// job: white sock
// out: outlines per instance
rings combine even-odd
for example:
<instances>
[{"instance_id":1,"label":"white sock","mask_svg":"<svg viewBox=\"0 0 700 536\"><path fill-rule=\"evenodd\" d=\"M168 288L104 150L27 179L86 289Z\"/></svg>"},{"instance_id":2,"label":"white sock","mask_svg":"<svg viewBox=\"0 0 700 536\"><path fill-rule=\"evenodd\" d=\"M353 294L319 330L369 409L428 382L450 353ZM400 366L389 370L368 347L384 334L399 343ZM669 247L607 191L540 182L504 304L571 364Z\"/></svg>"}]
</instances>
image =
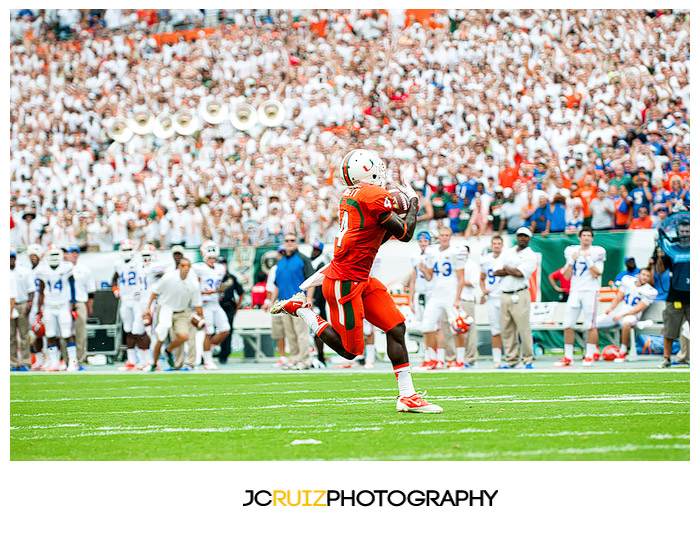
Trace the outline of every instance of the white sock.
<instances>
[{"instance_id":1,"label":"white sock","mask_svg":"<svg viewBox=\"0 0 700 536\"><path fill-rule=\"evenodd\" d=\"M373 344L369 344L365 347L366 349L365 363L374 363L375 361L375 345Z\"/></svg>"},{"instance_id":2,"label":"white sock","mask_svg":"<svg viewBox=\"0 0 700 536\"><path fill-rule=\"evenodd\" d=\"M309 308L299 308L297 311L297 316L303 319L304 321L314 334L318 336L329 324Z\"/></svg>"},{"instance_id":3,"label":"white sock","mask_svg":"<svg viewBox=\"0 0 700 536\"><path fill-rule=\"evenodd\" d=\"M395 366L394 371L397 379L399 391L399 396L410 396L416 393L413 384L410 370L410 366L407 362L406 364Z\"/></svg>"},{"instance_id":4,"label":"white sock","mask_svg":"<svg viewBox=\"0 0 700 536\"><path fill-rule=\"evenodd\" d=\"M426 353L425 360L427 361L431 361L436 360L437 348L431 347L427 347L426 349Z\"/></svg>"},{"instance_id":5,"label":"white sock","mask_svg":"<svg viewBox=\"0 0 700 536\"><path fill-rule=\"evenodd\" d=\"M501 363L502 355L502 349L500 348L492 348L493 359L494 363L499 364Z\"/></svg>"},{"instance_id":6,"label":"white sock","mask_svg":"<svg viewBox=\"0 0 700 536\"><path fill-rule=\"evenodd\" d=\"M620 351L621 355L626 355L628 350L627 346L624 344L623 343L620 347Z\"/></svg>"},{"instance_id":7,"label":"white sock","mask_svg":"<svg viewBox=\"0 0 700 536\"><path fill-rule=\"evenodd\" d=\"M445 348L437 348L437 353L436 357L438 362L443 363L444 363L445 357Z\"/></svg>"},{"instance_id":8,"label":"white sock","mask_svg":"<svg viewBox=\"0 0 700 536\"><path fill-rule=\"evenodd\" d=\"M57 346L50 346L47 348L48 364L51 366L58 366L60 362L60 354L59 350Z\"/></svg>"},{"instance_id":9,"label":"white sock","mask_svg":"<svg viewBox=\"0 0 700 536\"><path fill-rule=\"evenodd\" d=\"M143 349L137 348L136 350L139 362L139 364L143 366L143 365L152 364L152 363L150 359L150 353L148 349Z\"/></svg>"},{"instance_id":10,"label":"white sock","mask_svg":"<svg viewBox=\"0 0 700 536\"><path fill-rule=\"evenodd\" d=\"M464 363L464 360L466 352L466 348L462 347L457 347L456 350L456 362L459 363Z\"/></svg>"},{"instance_id":11,"label":"white sock","mask_svg":"<svg viewBox=\"0 0 700 536\"><path fill-rule=\"evenodd\" d=\"M77 349L75 343L68 343L66 348L69 362L70 365L76 364L77 366Z\"/></svg>"},{"instance_id":12,"label":"white sock","mask_svg":"<svg viewBox=\"0 0 700 536\"><path fill-rule=\"evenodd\" d=\"M564 347L564 357L570 360L573 360L574 349L574 345L572 344L565 344Z\"/></svg>"},{"instance_id":13,"label":"white sock","mask_svg":"<svg viewBox=\"0 0 700 536\"><path fill-rule=\"evenodd\" d=\"M598 349L597 345L589 343L587 343L586 346L586 352L585 356L591 356L591 357L596 353L598 353Z\"/></svg>"},{"instance_id":14,"label":"white sock","mask_svg":"<svg viewBox=\"0 0 700 536\"><path fill-rule=\"evenodd\" d=\"M203 350L202 355L203 362L206 364L210 364L213 363L212 350Z\"/></svg>"},{"instance_id":15,"label":"white sock","mask_svg":"<svg viewBox=\"0 0 700 536\"><path fill-rule=\"evenodd\" d=\"M35 353L35 363L41 366L42 365L44 364L46 357L43 351L40 351Z\"/></svg>"},{"instance_id":16,"label":"white sock","mask_svg":"<svg viewBox=\"0 0 700 536\"><path fill-rule=\"evenodd\" d=\"M131 364L136 364L136 352L135 348L127 348L127 362Z\"/></svg>"}]
</instances>

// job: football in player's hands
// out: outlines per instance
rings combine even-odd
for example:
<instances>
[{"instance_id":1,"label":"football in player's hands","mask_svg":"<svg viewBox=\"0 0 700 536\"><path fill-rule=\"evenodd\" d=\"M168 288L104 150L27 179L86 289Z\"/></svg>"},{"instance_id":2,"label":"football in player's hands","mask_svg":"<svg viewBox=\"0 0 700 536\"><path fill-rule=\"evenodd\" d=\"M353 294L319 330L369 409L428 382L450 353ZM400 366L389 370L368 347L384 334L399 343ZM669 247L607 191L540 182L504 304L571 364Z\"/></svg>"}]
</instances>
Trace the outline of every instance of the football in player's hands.
<instances>
[{"instance_id":1,"label":"football in player's hands","mask_svg":"<svg viewBox=\"0 0 700 536\"><path fill-rule=\"evenodd\" d=\"M205 325L204 319L200 316L194 313L190 316L190 321L194 327L195 326L198 329L202 329Z\"/></svg>"},{"instance_id":2,"label":"football in player's hands","mask_svg":"<svg viewBox=\"0 0 700 536\"><path fill-rule=\"evenodd\" d=\"M392 197L393 203L393 208L394 212L401 216L405 215L409 209L409 199L407 195L400 189L398 187L397 183L389 183L386 188L388 192Z\"/></svg>"}]
</instances>

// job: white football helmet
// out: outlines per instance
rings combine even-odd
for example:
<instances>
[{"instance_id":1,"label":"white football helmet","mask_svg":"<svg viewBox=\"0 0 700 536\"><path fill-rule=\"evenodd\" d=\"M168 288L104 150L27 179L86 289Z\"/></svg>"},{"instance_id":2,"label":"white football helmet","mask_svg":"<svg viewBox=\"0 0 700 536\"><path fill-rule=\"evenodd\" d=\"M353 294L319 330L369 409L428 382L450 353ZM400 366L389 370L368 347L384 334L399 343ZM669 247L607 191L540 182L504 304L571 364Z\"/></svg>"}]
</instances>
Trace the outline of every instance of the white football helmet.
<instances>
[{"instance_id":1,"label":"white football helmet","mask_svg":"<svg viewBox=\"0 0 700 536\"><path fill-rule=\"evenodd\" d=\"M453 334L465 333L469 331L471 325L475 320L462 309L453 308L448 311L448 317L450 328Z\"/></svg>"},{"instance_id":2,"label":"white football helmet","mask_svg":"<svg viewBox=\"0 0 700 536\"><path fill-rule=\"evenodd\" d=\"M149 265L149 272L156 280L163 276L166 270L165 266L159 262L155 261Z\"/></svg>"},{"instance_id":3,"label":"white football helmet","mask_svg":"<svg viewBox=\"0 0 700 536\"><path fill-rule=\"evenodd\" d=\"M357 187L360 182L366 182L384 187L386 183L386 165L378 155L371 151L362 149L353 150L346 154L341 163L341 175L345 184L349 187Z\"/></svg>"},{"instance_id":4,"label":"white football helmet","mask_svg":"<svg viewBox=\"0 0 700 536\"><path fill-rule=\"evenodd\" d=\"M48 249L46 254L46 258L49 265L50 266L55 268L63 261L64 257L63 250L59 247L55 245L51 245Z\"/></svg>"},{"instance_id":5,"label":"white football helmet","mask_svg":"<svg viewBox=\"0 0 700 536\"><path fill-rule=\"evenodd\" d=\"M40 259L43 257L44 253L43 247L39 244L31 244L26 248L26 253L30 256L34 255Z\"/></svg>"},{"instance_id":6,"label":"white football helmet","mask_svg":"<svg viewBox=\"0 0 700 536\"><path fill-rule=\"evenodd\" d=\"M121 242L119 247L119 251L122 258L125 262L130 262L134 257L136 250L136 244L132 240L128 239Z\"/></svg>"},{"instance_id":7,"label":"white football helmet","mask_svg":"<svg viewBox=\"0 0 700 536\"><path fill-rule=\"evenodd\" d=\"M156 253L156 249L153 245L149 244L145 244L140 251L141 256L144 264L148 264L154 260Z\"/></svg>"},{"instance_id":8,"label":"white football helmet","mask_svg":"<svg viewBox=\"0 0 700 536\"><path fill-rule=\"evenodd\" d=\"M203 260L205 260L212 257L217 258L220 252L219 246L214 242L210 240L205 240L202 244L200 248L200 252Z\"/></svg>"}]
</instances>

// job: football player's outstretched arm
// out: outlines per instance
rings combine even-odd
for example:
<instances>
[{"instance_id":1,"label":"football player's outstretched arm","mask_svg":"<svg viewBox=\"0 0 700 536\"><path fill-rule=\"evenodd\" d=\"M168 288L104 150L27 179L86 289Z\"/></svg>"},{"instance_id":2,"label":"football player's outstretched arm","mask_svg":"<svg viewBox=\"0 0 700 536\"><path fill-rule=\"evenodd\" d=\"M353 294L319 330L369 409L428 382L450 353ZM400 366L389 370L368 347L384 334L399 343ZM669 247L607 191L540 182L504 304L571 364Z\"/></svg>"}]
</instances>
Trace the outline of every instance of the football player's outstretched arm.
<instances>
[{"instance_id":1,"label":"football player's outstretched arm","mask_svg":"<svg viewBox=\"0 0 700 536\"><path fill-rule=\"evenodd\" d=\"M416 225L418 208L418 198L411 198L409 204L409 209L404 219L400 217L394 212L380 224L387 232L384 241L388 240L388 237L392 236L403 242L411 242Z\"/></svg>"}]
</instances>

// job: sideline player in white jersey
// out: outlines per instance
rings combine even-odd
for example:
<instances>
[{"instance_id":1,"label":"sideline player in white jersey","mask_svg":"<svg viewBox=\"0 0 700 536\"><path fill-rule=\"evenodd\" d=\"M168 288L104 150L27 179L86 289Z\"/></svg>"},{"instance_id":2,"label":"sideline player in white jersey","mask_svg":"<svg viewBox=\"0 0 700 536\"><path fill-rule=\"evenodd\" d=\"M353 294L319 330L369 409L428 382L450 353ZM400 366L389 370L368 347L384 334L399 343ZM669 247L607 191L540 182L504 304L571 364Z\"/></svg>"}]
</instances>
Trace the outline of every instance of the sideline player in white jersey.
<instances>
[{"instance_id":1,"label":"sideline player in white jersey","mask_svg":"<svg viewBox=\"0 0 700 536\"><path fill-rule=\"evenodd\" d=\"M501 364L502 356L501 326L500 319L500 301L501 291L500 286L502 277L494 275L494 272L503 268L503 259L501 255L503 248L503 238L499 235L494 235L491 239L491 252L484 255L480 258L481 273L480 284L482 292L481 304L487 304L487 312L491 334L491 343L494 366L498 368Z\"/></svg>"},{"instance_id":2,"label":"sideline player in white jersey","mask_svg":"<svg viewBox=\"0 0 700 536\"><path fill-rule=\"evenodd\" d=\"M205 334L202 357L204 370L214 370L219 369L212 357L212 345L220 345L228 335L231 328L226 315L219 303L219 288L226 274L225 266L216 262L220 250L218 245L210 240L206 240L199 249L204 262L194 263L192 268L199 279L202 298L202 307L205 325Z\"/></svg>"},{"instance_id":3,"label":"sideline player in white jersey","mask_svg":"<svg viewBox=\"0 0 700 536\"><path fill-rule=\"evenodd\" d=\"M142 322L144 326L144 334L137 338L137 346L136 350L138 361L138 367L144 371L149 371L153 362L151 349L152 343L151 337L154 327L150 321L153 316L153 312L147 310L150 298L151 291L157 280L155 267L156 261L156 248L150 244L144 244L140 250L141 260L141 266L139 284L139 294L140 310L142 314ZM162 266L160 272L163 273Z\"/></svg>"},{"instance_id":4,"label":"sideline player in white jersey","mask_svg":"<svg viewBox=\"0 0 700 536\"><path fill-rule=\"evenodd\" d=\"M35 292L29 317L30 326L34 327L39 309L39 292L38 292L40 280L38 274L38 269L44 253L42 246L38 244L30 244L26 249L31 265L31 270L37 292ZM34 361L30 370L38 370L45 365L45 358L43 350L43 341L44 337L39 336L35 334L32 350L34 355Z\"/></svg>"},{"instance_id":5,"label":"sideline player in white jersey","mask_svg":"<svg viewBox=\"0 0 700 536\"><path fill-rule=\"evenodd\" d=\"M47 362L43 369L49 371L59 371L60 365L59 339L64 338L69 361L67 371L78 371L77 351L73 336L72 324L77 312L75 308L75 292L73 276L73 264L64 260L64 254L62 249L55 245L51 245L47 250L44 261L37 267L37 276L39 280L39 314L45 326L47 341Z\"/></svg>"},{"instance_id":6,"label":"sideline player in white jersey","mask_svg":"<svg viewBox=\"0 0 700 536\"><path fill-rule=\"evenodd\" d=\"M136 343L139 342L139 348L144 349L144 342L148 339L143 337L145 333L145 326L143 325L142 308L140 300L142 273L141 267L136 257L136 243L128 239L121 242L119 248L121 260L115 264L115 272L112 282L114 294L120 299L120 312L123 330L126 334L127 354L127 363L118 370L127 371L140 370L146 363L141 363L139 368L136 358Z\"/></svg>"},{"instance_id":7,"label":"sideline player in white jersey","mask_svg":"<svg viewBox=\"0 0 700 536\"><path fill-rule=\"evenodd\" d=\"M445 354L444 340L439 344L437 332L440 328L440 320L444 312L450 316L452 309L460 309L460 297L464 284L464 268L468 255L467 249L450 246L452 231L447 227L440 227L439 232L439 244L430 246L426 251L426 262L428 269L424 273L426 280L431 281L431 292L426 304L421 327L426 343L426 362L423 368L430 369L437 369L444 368ZM457 360L464 360L465 344L465 337L463 333L457 333L455 337L457 349Z\"/></svg>"},{"instance_id":8,"label":"sideline player in white jersey","mask_svg":"<svg viewBox=\"0 0 700 536\"><path fill-rule=\"evenodd\" d=\"M620 290L613 300L608 311L596 319L597 329L607 329L619 326L622 327L620 352L613 362L621 363L626 361L628 347L630 343L630 336L631 328L637 325L644 310L656 299L658 292L650 283L652 276L651 271L647 268L642 268L637 276L624 276L620 282Z\"/></svg>"},{"instance_id":9,"label":"sideline player in white jersey","mask_svg":"<svg viewBox=\"0 0 700 536\"><path fill-rule=\"evenodd\" d=\"M464 265L464 285L460 296L461 302L461 310L469 317L473 320L475 316L476 294L476 289L480 281L480 269L478 265L467 258ZM458 346L456 360L449 362L448 367L456 367L459 371L460 367L468 368L477 366L478 353L477 342L477 331L469 329L467 332L462 334L465 340L463 352ZM470 253L470 247L466 243L461 247L466 250L468 257Z\"/></svg>"},{"instance_id":10,"label":"sideline player in white jersey","mask_svg":"<svg viewBox=\"0 0 700 536\"><path fill-rule=\"evenodd\" d=\"M421 253L411 258L412 270L409 285L409 303L411 310L414 314L416 322L420 325L422 321L426 303L430 294L431 282L426 279L425 272L429 271L427 264L426 250L430 246L431 240L430 233L426 231L422 231L416 236Z\"/></svg>"},{"instance_id":11,"label":"sideline player in white jersey","mask_svg":"<svg viewBox=\"0 0 700 536\"><path fill-rule=\"evenodd\" d=\"M586 348L584 355L583 366L591 366L594 360L599 359L598 340L598 335L595 323L597 314L598 292L601 286L601 276L606 258L606 250L600 246L593 246L593 230L589 227L583 227L579 233L580 245L572 245L567 247L564 252L566 263L563 276L571 281L570 291L566 307L563 325L564 329L565 355L562 359L556 362L554 366L563 367L572 365L575 339L574 328L582 309L584 326L588 331Z\"/></svg>"}]
</instances>

